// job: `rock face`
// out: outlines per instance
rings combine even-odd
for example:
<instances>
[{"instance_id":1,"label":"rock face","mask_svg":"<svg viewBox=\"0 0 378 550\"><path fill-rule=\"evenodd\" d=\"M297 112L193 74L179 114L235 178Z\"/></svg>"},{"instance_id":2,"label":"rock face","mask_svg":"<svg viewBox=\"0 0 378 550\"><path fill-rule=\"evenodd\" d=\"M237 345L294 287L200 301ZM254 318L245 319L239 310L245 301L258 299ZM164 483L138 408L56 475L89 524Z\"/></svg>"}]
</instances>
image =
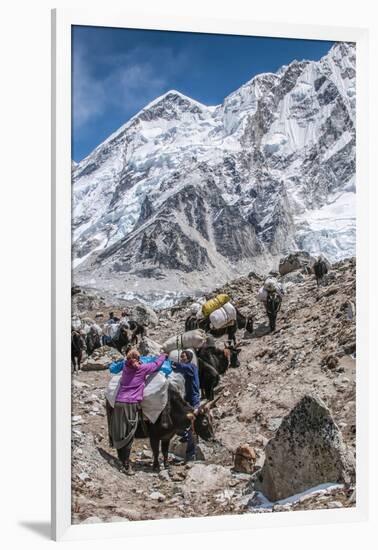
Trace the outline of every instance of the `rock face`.
<instances>
[{"instance_id":1,"label":"rock face","mask_svg":"<svg viewBox=\"0 0 378 550\"><path fill-rule=\"evenodd\" d=\"M265 450L265 461L262 469L257 475L255 489L261 491L271 501L279 500L326 482L349 483L353 481L354 473L354 466L344 444L341 433L324 403L319 398L306 394L283 420L275 435L268 443Z\"/></svg>"}]
</instances>

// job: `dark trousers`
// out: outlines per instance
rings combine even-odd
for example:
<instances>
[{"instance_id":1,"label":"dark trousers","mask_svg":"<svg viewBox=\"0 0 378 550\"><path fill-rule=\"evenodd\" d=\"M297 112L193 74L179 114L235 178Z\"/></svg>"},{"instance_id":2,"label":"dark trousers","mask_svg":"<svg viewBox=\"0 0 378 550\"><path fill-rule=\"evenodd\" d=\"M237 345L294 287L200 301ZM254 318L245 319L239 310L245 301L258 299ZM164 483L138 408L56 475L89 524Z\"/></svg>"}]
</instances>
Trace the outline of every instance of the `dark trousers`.
<instances>
[{"instance_id":1,"label":"dark trousers","mask_svg":"<svg viewBox=\"0 0 378 550\"><path fill-rule=\"evenodd\" d=\"M129 462L132 444L134 440L131 440L129 444L117 450L118 459L124 464L126 464Z\"/></svg>"}]
</instances>

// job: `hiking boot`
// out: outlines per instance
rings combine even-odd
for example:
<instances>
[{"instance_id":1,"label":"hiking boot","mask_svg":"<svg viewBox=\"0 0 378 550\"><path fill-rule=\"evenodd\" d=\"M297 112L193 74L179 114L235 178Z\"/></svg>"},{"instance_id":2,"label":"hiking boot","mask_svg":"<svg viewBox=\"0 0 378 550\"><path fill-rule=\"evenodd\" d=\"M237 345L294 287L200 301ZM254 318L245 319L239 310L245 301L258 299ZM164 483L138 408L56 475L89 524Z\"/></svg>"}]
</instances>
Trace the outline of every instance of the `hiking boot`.
<instances>
[{"instance_id":1,"label":"hiking boot","mask_svg":"<svg viewBox=\"0 0 378 550\"><path fill-rule=\"evenodd\" d=\"M192 462L196 460L195 454L190 454L192 455L186 455L185 458L184 464L187 464L188 462Z\"/></svg>"},{"instance_id":2,"label":"hiking boot","mask_svg":"<svg viewBox=\"0 0 378 550\"><path fill-rule=\"evenodd\" d=\"M135 473L130 463L125 463L123 467L123 473L124 473L129 476L131 476L135 475Z\"/></svg>"}]
</instances>

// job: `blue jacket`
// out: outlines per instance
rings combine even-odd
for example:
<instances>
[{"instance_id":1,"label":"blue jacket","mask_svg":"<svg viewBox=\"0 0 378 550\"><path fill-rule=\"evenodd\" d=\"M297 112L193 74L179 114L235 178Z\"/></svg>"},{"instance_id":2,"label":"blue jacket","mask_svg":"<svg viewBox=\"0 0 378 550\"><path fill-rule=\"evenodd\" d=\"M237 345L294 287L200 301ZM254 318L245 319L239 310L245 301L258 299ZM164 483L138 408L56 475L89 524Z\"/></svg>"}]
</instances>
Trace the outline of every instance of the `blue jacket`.
<instances>
[{"instance_id":1,"label":"blue jacket","mask_svg":"<svg viewBox=\"0 0 378 550\"><path fill-rule=\"evenodd\" d=\"M200 403L200 388L198 368L195 364L191 363L177 363L173 363L175 371L183 375L185 380L185 399L190 405L194 407L198 407Z\"/></svg>"}]
</instances>

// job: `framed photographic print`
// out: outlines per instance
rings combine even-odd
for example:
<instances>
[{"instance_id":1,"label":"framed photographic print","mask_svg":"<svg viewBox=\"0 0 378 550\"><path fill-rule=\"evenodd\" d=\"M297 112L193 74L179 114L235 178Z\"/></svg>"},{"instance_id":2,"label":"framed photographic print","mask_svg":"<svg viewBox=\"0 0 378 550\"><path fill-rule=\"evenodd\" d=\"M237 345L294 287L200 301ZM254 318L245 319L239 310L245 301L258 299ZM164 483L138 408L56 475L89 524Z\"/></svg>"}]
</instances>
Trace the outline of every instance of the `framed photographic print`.
<instances>
[{"instance_id":1,"label":"framed photographic print","mask_svg":"<svg viewBox=\"0 0 378 550\"><path fill-rule=\"evenodd\" d=\"M366 115L366 72L367 30L268 24L240 21L155 18L93 10L89 12L53 11L53 491L53 537L60 540L282 525L355 521L367 516L367 437L361 429L367 420L367 221L365 209L368 198Z\"/></svg>"}]
</instances>

